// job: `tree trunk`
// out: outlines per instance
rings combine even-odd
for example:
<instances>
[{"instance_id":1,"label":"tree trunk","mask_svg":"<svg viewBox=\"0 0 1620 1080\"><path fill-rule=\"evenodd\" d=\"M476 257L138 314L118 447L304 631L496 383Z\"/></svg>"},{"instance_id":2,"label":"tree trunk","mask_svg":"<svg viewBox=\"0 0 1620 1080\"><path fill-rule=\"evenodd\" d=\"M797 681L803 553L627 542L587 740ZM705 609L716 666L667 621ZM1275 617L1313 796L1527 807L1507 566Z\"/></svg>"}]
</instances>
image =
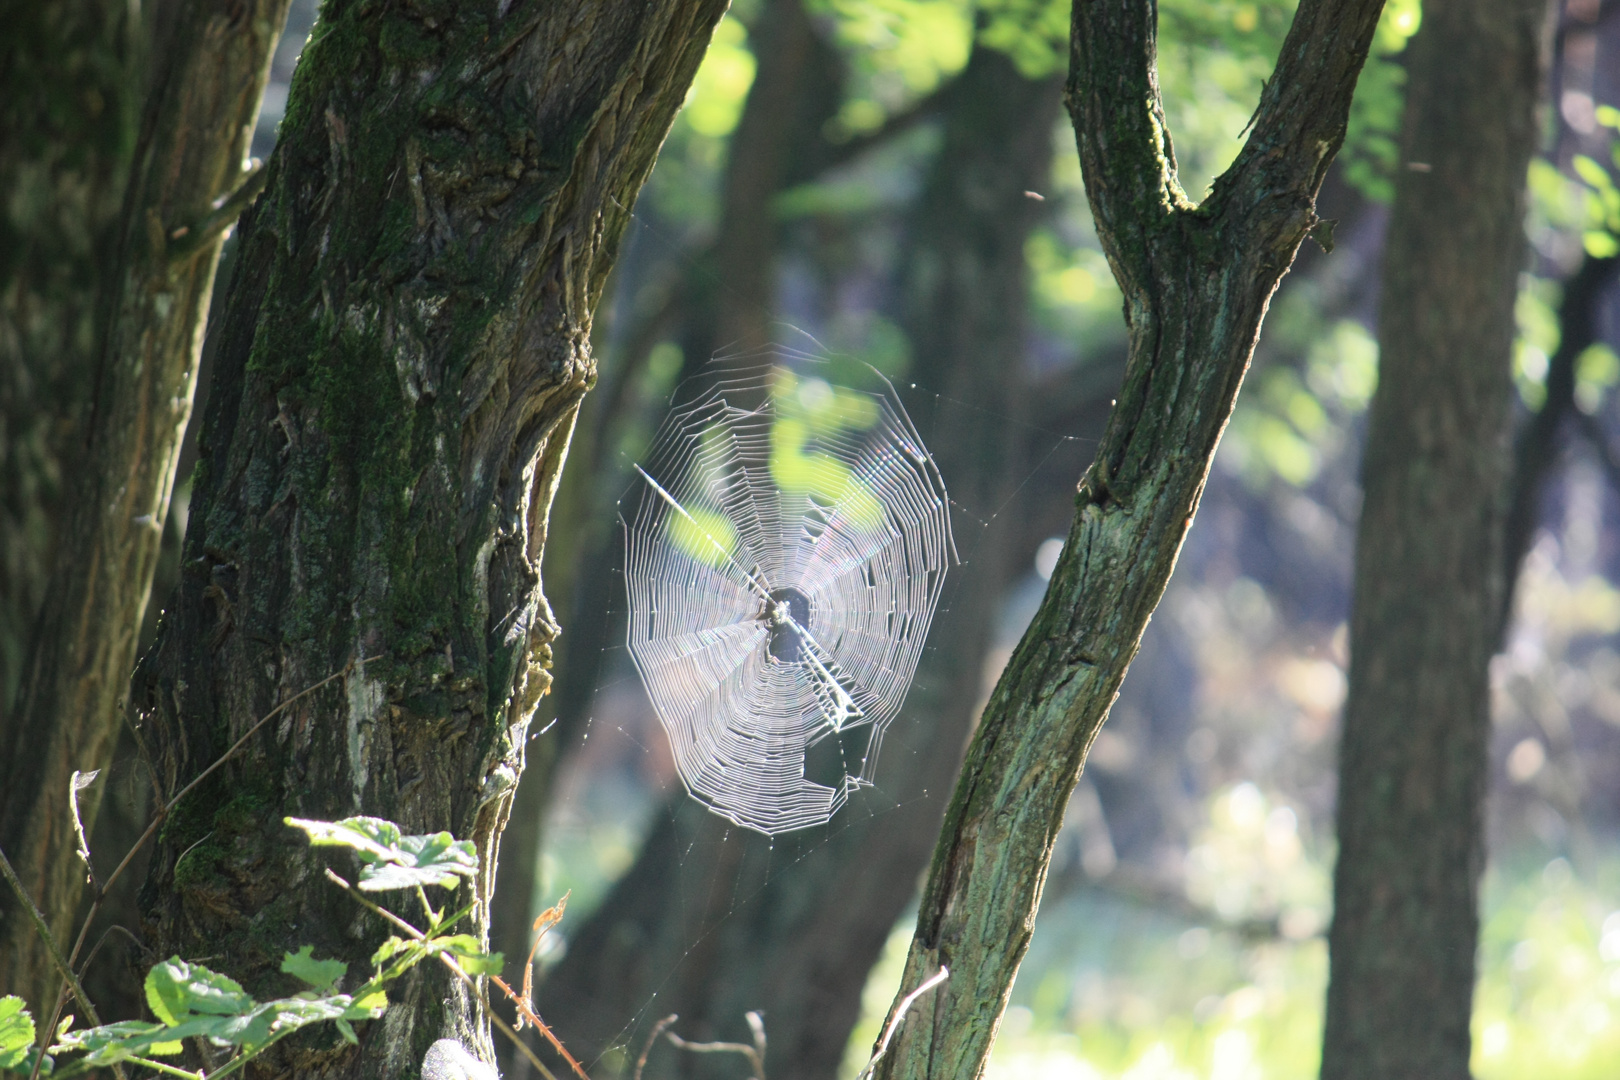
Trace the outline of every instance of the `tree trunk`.
<instances>
[{"instance_id":1,"label":"tree trunk","mask_svg":"<svg viewBox=\"0 0 1620 1080\"><path fill-rule=\"evenodd\" d=\"M67 485L81 455L83 412L91 399L102 266L114 257L119 209L138 120L135 53L142 29L121 0L89 0L43 4L21 1L0 5L0 22L7 26L0 90L0 191L6 211L0 217L0 548L0 746L10 745L3 737L51 567Z\"/></svg>"},{"instance_id":2,"label":"tree trunk","mask_svg":"<svg viewBox=\"0 0 1620 1080\"><path fill-rule=\"evenodd\" d=\"M1385 257L1379 322L1380 382L1370 407L1350 635L1351 661L1340 761L1337 862L1322 1075L1330 1080L1379 1077L1467 1078L1478 922L1475 894L1484 859L1483 821L1490 705L1488 662L1496 647L1502 584L1503 513L1507 483L1514 297L1526 246L1521 222L1526 169L1536 134L1540 0L1430 0L1411 48L1403 152Z\"/></svg>"},{"instance_id":3,"label":"tree trunk","mask_svg":"<svg viewBox=\"0 0 1620 1080\"><path fill-rule=\"evenodd\" d=\"M769 838L733 828L682 793L643 846L636 863L571 942L569 952L541 988L542 1015L593 1053L618 1041L638 1050L653 1021L678 1012L682 1036L747 1041L746 1011L764 1012L770 1044L769 1075L780 1080L824 1080L835 1074L857 1016L866 975L913 894L979 701L982 666L998 603L1012 572L1006 528L975 541L948 608L939 615L905 708L885 738L876 794L856 797L829 828ZM915 213L900 287L902 316L914 351L913 374L923 386L976 407L953 415L949 435L932 448L953 497L972 507L1000 507L1014 488L1006 418L1018 415L1028 305L1025 242L1042 211L1024 192L1045 185L1060 89L1057 80L1025 80L1003 53L979 47L947 99L941 148ZM663 1049L650 1060L647 1076L729 1076L735 1063Z\"/></svg>"},{"instance_id":4,"label":"tree trunk","mask_svg":"<svg viewBox=\"0 0 1620 1080\"><path fill-rule=\"evenodd\" d=\"M306 943L364 969L383 929L320 878L327 859L304 848L280 821L285 814L324 818L376 813L414 832L443 829L476 840L482 862L472 932L486 937L496 851L557 630L539 582L548 512L579 401L596 375L589 347L590 322L629 213L724 7L720 0L557 4L467 5L329 1L298 66L266 190L246 223L220 340L177 597L134 688L165 792L191 780L276 704L338 672L342 682L305 698L185 800L165 825L144 893L147 935L159 951L203 956L253 990L278 985L281 952ZM462 991L425 972L367 1032L359 1050L290 1048L266 1068L360 1076L413 1074L432 1040L455 1035L489 1061L487 1023Z\"/></svg>"},{"instance_id":5,"label":"tree trunk","mask_svg":"<svg viewBox=\"0 0 1620 1080\"><path fill-rule=\"evenodd\" d=\"M935 851L901 985L906 994L946 966L950 978L918 1003L876 1069L881 1078L961 1078L981 1075L1010 988L1029 941L1054 839L1085 758L1167 582L1248 363L1269 298L1308 231L1315 227L1314 197L1343 136L1352 92L1382 6L1380 0L1303 0L1261 100L1248 142L1202 206L1192 207L1179 187L1155 78L1155 6L1143 0L1120 4L1075 0L1068 100L1097 231L1123 294L1130 346L1127 374L1095 460L1079 484L1077 513L1042 605L994 690L972 740Z\"/></svg>"},{"instance_id":6,"label":"tree trunk","mask_svg":"<svg viewBox=\"0 0 1620 1080\"><path fill-rule=\"evenodd\" d=\"M110 765L122 717L123 701L155 569L192 394L221 238L240 205L224 197L243 186L243 166L273 52L285 18L287 0L256 0L223 10L202 2L181 3L159 48L164 60L145 107L123 208L122 236L106 290L107 313L86 450L76 476L41 617L33 635L19 698L6 732L7 792L0 814L0 840L57 936L69 940L83 890L84 870L76 858L68 789L73 770L94 771ZM42 1005L57 980L44 948L25 919L7 919L3 960L27 999ZM101 790L93 786L79 796L85 829L93 827Z\"/></svg>"}]
</instances>

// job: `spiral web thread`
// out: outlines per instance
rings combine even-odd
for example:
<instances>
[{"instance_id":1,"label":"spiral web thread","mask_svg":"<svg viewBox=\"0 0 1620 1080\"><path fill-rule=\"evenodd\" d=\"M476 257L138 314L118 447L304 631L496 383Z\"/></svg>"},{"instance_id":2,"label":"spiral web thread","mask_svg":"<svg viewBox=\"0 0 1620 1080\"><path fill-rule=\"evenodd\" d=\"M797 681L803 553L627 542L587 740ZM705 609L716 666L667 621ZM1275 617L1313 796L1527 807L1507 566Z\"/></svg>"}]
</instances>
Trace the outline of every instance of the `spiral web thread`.
<instances>
[{"instance_id":1,"label":"spiral web thread","mask_svg":"<svg viewBox=\"0 0 1620 1080\"><path fill-rule=\"evenodd\" d=\"M676 767L689 792L719 815L767 836L826 823L855 790L871 784L883 731L899 710L913 676L954 550L944 483L897 397L834 388L816 376L818 361L783 352L776 363L727 377L664 421L639 472L640 500L626 528L629 651L672 746ZM806 776L807 760L817 746L833 752L835 780L825 784Z\"/></svg>"}]
</instances>

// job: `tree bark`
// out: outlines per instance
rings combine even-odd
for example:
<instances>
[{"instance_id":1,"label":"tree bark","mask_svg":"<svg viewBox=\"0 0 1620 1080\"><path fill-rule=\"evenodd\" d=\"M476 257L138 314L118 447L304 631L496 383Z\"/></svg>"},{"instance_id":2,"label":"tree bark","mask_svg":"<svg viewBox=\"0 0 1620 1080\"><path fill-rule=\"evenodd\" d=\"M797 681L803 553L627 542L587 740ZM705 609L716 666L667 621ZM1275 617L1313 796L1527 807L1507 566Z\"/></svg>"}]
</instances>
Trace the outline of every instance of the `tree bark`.
<instances>
[{"instance_id":1,"label":"tree bark","mask_svg":"<svg viewBox=\"0 0 1620 1080\"><path fill-rule=\"evenodd\" d=\"M1080 482L1075 517L1044 601L1000 679L975 732L934 853L900 990L907 994L945 966L951 977L918 1003L875 1070L881 1079L980 1076L1030 935L1055 836L1081 767L1173 568L1254 346L1269 297L1316 219L1313 200L1344 132L1352 93L1381 8L1380 0L1306 0L1300 6L1241 153L1201 206L1191 206L1179 186L1155 78L1155 7L1145 0L1119 4L1077 0L1074 9L1068 102L1097 232L1123 294L1130 349L1126 377L1094 462Z\"/></svg>"},{"instance_id":2,"label":"tree bark","mask_svg":"<svg viewBox=\"0 0 1620 1080\"><path fill-rule=\"evenodd\" d=\"M1322 1073L1327 1080L1380 1077L1467 1078L1478 923L1475 894L1484 860L1483 820L1490 724L1488 662L1496 646L1503 579L1503 513L1507 486L1514 296L1526 246L1521 222L1526 169L1536 136L1540 0L1430 0L1411 48L1402 159L1385 256L1379 321L1380 381L1370 409L1350 632L1351 662L1340 759L1337 862Z\"/></svg>"},{"instance_id":3,"label":"tree bark","mask_svg":"<svg viewBox=\"0 0 1620 1080\"><path fill-rule=\"evenodd\" d=\"M487 938L495 856L557 628L540 586L549 508L579 402L596 375L589 347L590 322L629 213L725 5L719 0L562 4L519 0L511 6L329 1L298 66L265 191L246 224L223 325L176 599L133 691L165 792L193 778L276 704L337 672L343 680L303 700L185 800L165 825L144 893L147 935L159 951L205 956L252 990L278 986L281 952L305 944L364 969L383 929L320 879L326 859L293 840L281 817L386 816L412 832L444 829L475 840L482 859L472 931ZM265 1066L306 1074L374 1076L413 1074L432 1040L455 1036L490 1061L487 1022L463 991L434 971L415 980L354 1050L300 1044Z\"/></svg>"},{"instance_id":4,"label":"tree bark","mask_svg":"<svg viewBox=\"0 0 1620 1080\"><path fill-rule=\"evenodd\" d=\"M905 708L886 736L876 793L856 797L829 828L768 838L733 828L682 793L662 816L634 865L571 942L569 952L541 987L542 1016L594 1053L619 1041L638 1050L651 1023L673 1011L685 1038L747 1040L746 1011L763 1011L769 1037L769 1075L787 1080L834 1077L858 1014L865 978L913 894L979 702L982 667L999 600L1013 571L1010 529L999 529L974 542L946 610L939 614ZM1058 80L1026 80L1003 53L976 48L944 107L943 141L912 219L898 294L915 361L907 377L972 408L953 415L949 435L931 449L954 497L972 507L1000 507L1016 485L1006 419L1019 415L1028 305L1025 242L1043 212L1024 192L1045 186L1060 92ZM729 1077L734 1063L660 1049L648 1064L647 1076Z\"/></svg>"},{"instance_id":5,"label":"tree bark","mask_svg":"<svg viewBox=\"0 0 1620 1080\"><path fill-rule=\"evenodd\" d=\"M225 199L244 185L243 164L288 0L255 0L226 8L199 2L181 4L160 48L165 61L145 106L124 203L118 252L106 291L107 312L93 407L87 421L88 445L77 473L17 704L6 731L7 790L0 816L0 840L57 936L69 940L84 885L84 870L76 858L68 789L71 772L99 770L110 764L122 716L123 701L155 568L192 394L220 244L236 203ZM56 978L44 948L25 919L6 920L3 961L27 999L43 1006ZM85 829L93 828L101 790L92 786L79 799Z\"/></svg>"}]
</instances>

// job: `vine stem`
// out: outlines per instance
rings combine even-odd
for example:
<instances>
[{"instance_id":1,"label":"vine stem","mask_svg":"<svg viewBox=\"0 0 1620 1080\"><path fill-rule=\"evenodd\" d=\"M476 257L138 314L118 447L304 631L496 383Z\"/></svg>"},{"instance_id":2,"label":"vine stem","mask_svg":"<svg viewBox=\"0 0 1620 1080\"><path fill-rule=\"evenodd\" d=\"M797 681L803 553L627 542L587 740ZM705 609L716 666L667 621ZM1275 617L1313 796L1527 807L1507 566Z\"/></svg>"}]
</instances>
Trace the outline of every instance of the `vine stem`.
<instances>
[{"instance_id":1,"label":"vine stem","mask_svg":"<svg viewBox=\"0 0 1620 1080\"><path fill-rule=\"evenodd\" d=\"M472 991L494 1024L525 1056L533 1067L547 1080L557 1080L556 1076L538 1057L520 1036L493 1009L486 994L478 987L475 981L451 956L441 952L436 954L449 970ZM325 876L344 890L359 903L418 941L427 941L425 935L413 925L369 899L341 876L327 867ZM552 1036L551 1042L570 1062L584 1080L591 1080ZM491 977L515 1002L517 998L498 977ZM530 1020L550 1037L549 1029L539 1023L536 1016Z\"/></svg>"}]
</instances>

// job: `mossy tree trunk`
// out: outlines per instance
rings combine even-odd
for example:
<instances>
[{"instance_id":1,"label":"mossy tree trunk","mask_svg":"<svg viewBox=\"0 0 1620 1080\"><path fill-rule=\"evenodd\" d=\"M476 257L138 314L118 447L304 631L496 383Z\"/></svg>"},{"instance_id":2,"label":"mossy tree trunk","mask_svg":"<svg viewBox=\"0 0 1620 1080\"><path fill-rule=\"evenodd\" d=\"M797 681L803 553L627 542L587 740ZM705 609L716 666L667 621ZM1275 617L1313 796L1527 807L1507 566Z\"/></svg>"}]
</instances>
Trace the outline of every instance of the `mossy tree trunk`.
<instances>
[{"instance_id":1,"label":"mossy tree trunk","mask_svg":"<svg viewBox=\"0 0 1620 1080\"><path fill-rule=\"evenodd\" d=\"M182 804L164 828L144 893L147 933L155 949L203 956L254 990L276 987L281 952L308 943L363 970L382 929L320 877L324 862L280 823L286 813L328 819L361 812L391 818L412 832L442 829L476 840L486 872L475 882L474 932L487 935L494 857L557 630L538 575L549 508L579 402L596 374L588 343L592 315L629 213L725 5L719 0L585 3L329 0L298 67L265 192L243 226L240 255L223 321L177 595L133 691L165 791L190 780L273 706L336 672L345 677L293 707ZM489 1060L487 1027L468 998L437 973L424 973L363 1036L360 1050L290 1048L274 1066L303 1074L413 1075L434 1038L456 1036Z\"/></svg>"},{"instance_id":2,"label":"mossy tree trunk","mask_svg":"<svg viewBox=\"0 0 1620 1080\"><path fill-rule=\"evenodd\" d=\"M1380 374L1369 417L1350 636L1351 660L1340 760L1337 862L1322 1076L1331 1080L1384 1077L1467 1078L1478 922L1475 897L1484 861L1483 817L1490 718L1489 659L1497 647L1502 588L1515 291L1525 251L1522 215L1527 164L1535 142L1541 0L1430 0L1411 48L1402 161L1385 253L1379 314Z\"/></svg>"},{"instance_id":3,"label":"mossy tree trunk","mask_svg":"<svg viewBox=\"0 0 1620 1080\"><path fill-rule=\"evenodd\" d=\"M253 188L243 169L273 51L279 39L289 0L256 0L228 6L187 0L166 11L154 72L132 153L117 243L99 268L95 395L83 428L84 450L70 481L40 619L34 628L17 702L5 730L6 794L0 813L0 840L58 937L71 941L86 874L76 857L68 791L71 772L101 770L112 762L135 651L156 566L192 394L223 231ZM48 1016L56 980L44 948L26 919L8 918L0 960L20 990ZM79 801L86 829L92 828L102 788L83 791ZM131 66L124 77L141 86L140 73Z\"/></svg>"},{"instance_id":4,"label":"mossy tree trunk","mask_svg":"<svg viewBox=\"0 0 1620 1080\"><path fill-rule=\"evenodd\" d=\"M1314 198L1343 136L1352 92L1380 12L1382 0L1303 0L1261 99L1249 140L1203 204L1194 207L1180 190L1155 78L1155 6L1148 0L1075 0L1067 97L1097 231L1123 295L1130 347L1126 375L1095 460L1079 484L1076 514L1044 601L1004 671L975 732L934 854L901 984L905 994L946 965L950 978L916 1005L876 1070L886 1080L980 1076L1019 964L1027 949L1052 848L1069 795L1165 586L1197 507L1214 449L1230 414L1270 297L1305 236L1317 223Z\"/></svg>"},{"instance_id":5,"label":"mossy tree trunk","mask_svg":"<svg viewBox=\"0 0 1620 1080\"><path fill-rule=\"evenodd\" d=\"M730 825L681 792L661 816L634 864L570 942L569 951L540 988L542 1015L592 1055L619 1041L639 1050L651 1025L664 1014L679 1013L678 1033L688 1038L748 1041L745 1012L762 1010L769 1038L768 1075L785 1080L824 1080L835 1075L859 1012L862 987L894 925L913 896L980 698L982 667L1001 594L1012 575L1011 533L1004 528L962 544L970 558L936 622L904 709L886 735L875 792L856 796L829 827L767 838ZM980 46L942 100L943 138L907 232L897 303L915 356L907 378L973 408L954 413L933 450L954 498L971 507L1001 507L1016 485L1005 417L1019 415L1028 308L1025 244L1043 209L1024 192L1046 186L1061 81L1024 78L1005 54ZM736 1060L659 1048L647 1064L647 1077L722 1077L736 1074Z\"/></svg>"}]
</instances>

